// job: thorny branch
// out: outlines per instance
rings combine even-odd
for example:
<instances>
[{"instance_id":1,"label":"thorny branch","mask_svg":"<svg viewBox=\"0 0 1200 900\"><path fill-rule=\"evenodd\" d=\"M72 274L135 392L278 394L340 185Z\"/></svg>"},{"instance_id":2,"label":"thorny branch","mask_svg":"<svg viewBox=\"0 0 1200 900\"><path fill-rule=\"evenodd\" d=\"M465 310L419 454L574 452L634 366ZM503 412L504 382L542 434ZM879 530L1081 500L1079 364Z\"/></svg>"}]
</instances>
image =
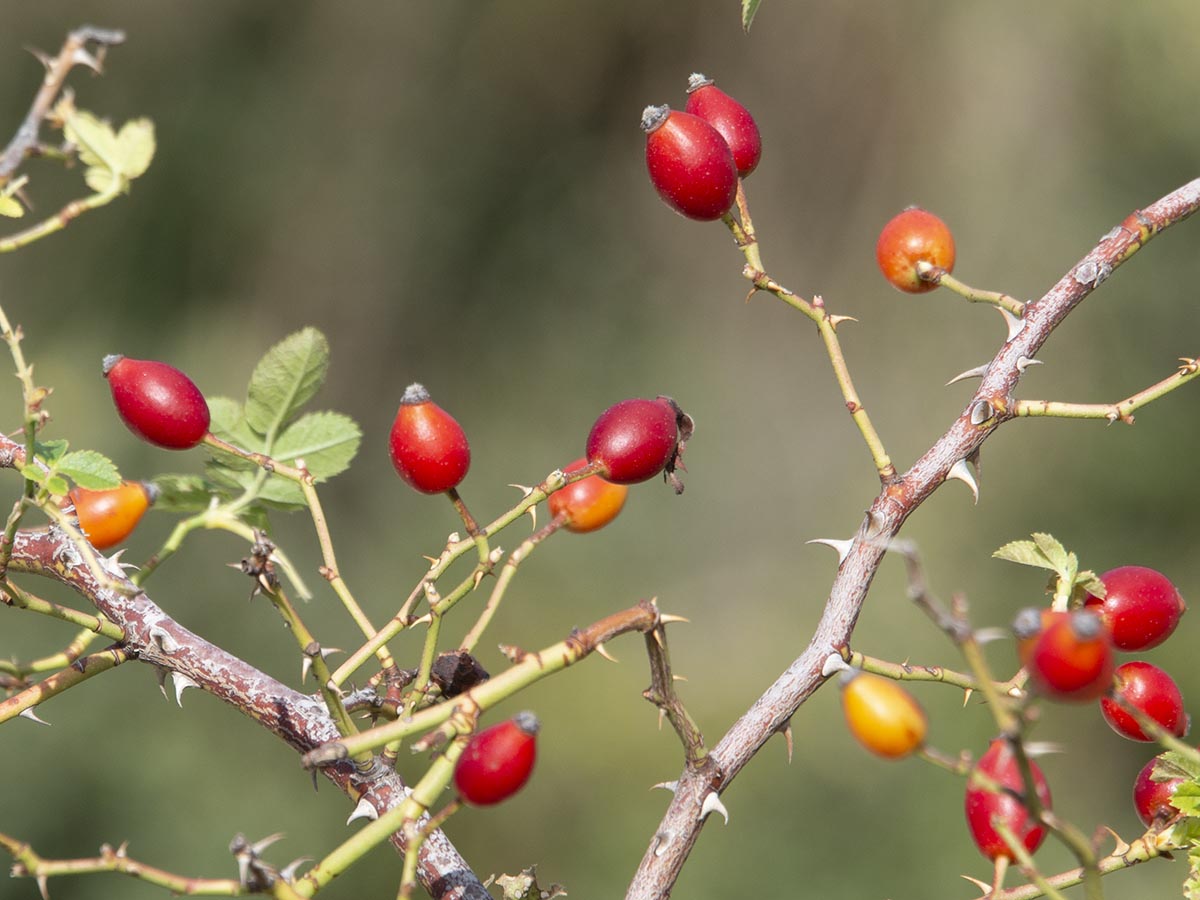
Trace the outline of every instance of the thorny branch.
<instances>
[{"instance_id":1,"label":"thorny branch","mask_svg":"<svg viewBox=\"0 0 1200 900\"><path fill-rule=\"evenodd\" d=\"M953 465L972 457L998 426L1018 414L1013 394L1022 372L1066 316L1115 270L1162 230L1190 216L1200 205L1200 182L1197 178L1142 210L1136 211L1108 233L1041 298L1026 305L1024 316L983 372L981 385L953 424L909 470L892 483L886 483L869 508L838 569L821 618L806 648L717 743L710 753L711 766L701 773L683 770L669 807L655 832L628 889L626 900L651 900L668 897L703 825L702 806L711 790L723 791L762 747L825 681L821 666L828 655L847 646L887 545L899 532L905 521L946 479Z\"/></svg>"}]
</instances>

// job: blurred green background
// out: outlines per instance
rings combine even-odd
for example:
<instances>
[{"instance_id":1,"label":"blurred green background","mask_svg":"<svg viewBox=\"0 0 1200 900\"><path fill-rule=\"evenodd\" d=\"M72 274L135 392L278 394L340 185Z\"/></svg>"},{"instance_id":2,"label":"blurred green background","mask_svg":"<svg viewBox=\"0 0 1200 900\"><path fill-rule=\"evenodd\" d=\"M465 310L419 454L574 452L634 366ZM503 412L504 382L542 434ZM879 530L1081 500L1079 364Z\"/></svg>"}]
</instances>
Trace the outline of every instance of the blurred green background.
<instances>
[{"instance_id":1,"label":"blurred green background","mask_svg":"<svg viewBox=\"0 0 1200 900\"><path fill-rule=\"evenodd\" d=\"M131 478L199 468L201 453L173 455L140 444L115 420L98 364L107 352L171 361L209 393L238 396L263 349L308 323L329 335L334 359L319 405L351 413L365 431L358 465L322 491L344 574L376 620L390 614L458 523L449 503L412 493L394 476L383 446L403 386L420 379L469 431L475 459L462 495L485 520L515 502L514 489L577 457L594 416L618 398L672 393L698 420L683 497L654 482L636 489L620 521L597 535L555 537L522 568L488 642L538 647L646 595L693 622L671 630L673 658L692 712L713 742L805 644L833 574L833 554L806 539L851 534L875 491L875 477L808 322L764 295L746 303L739 256L721 225L686 222L658 201L645 176L639 114L648 102L682 105L686 74L703 70L755 112L765 138L764 161L747 186L767 265L781 282L860 320L840 332L862 397L902 471L959 415L972 387L943 382L990 357L1004 334L999 315L941 294L903 297L880 279L871 252L880 226L910 202L936 210L954 228L965 282L1035 298L1125 215L1197 175L1200 6L1191 0L1147 4L937 2L815 4L767 0L748 39L733 0L680 3L174 3L8 4L0 51L0 131L11 135L36 90L41 69L22 47L53 50L82 22L128 29L101 80L76 72L77 104L119 120L145 114L157 123L159 156L129 197L0 262L0 303L24 327L39 381L53 386L51 434L110 454ZM327 786L315 795L291 751L212 698L189 691L182 711L161 698L151 672L131 664L43 706L49 730L19 719L0 729L0 828L51 856L80 856L128 838L133 856L185 874L231 876L230 838L288 832L269 857L320 856L346 837L347 801ZM1052 531L1097 571L1132 562L1161 568L1200 603L1195 449L1198 394L1189 388L1140 413L1136 427L1045 421L1012 422L985 447L980 505L951 484L909 521L937 592L965 591L979 625L1001 624L1043 595L1041 574L989 559L995 547L1036 530ZM822 691L795 717L796 759L770 745L724 795L733 819L706 827L674 897L972 897L960 874L988 876L962 825L962 782L918 763L883 764L844 733L835 690ZM621 897L668 798L648 786L677 776L681 751L640 695L648 676L637 637L614 642L617 667L597 659L537 686L504 711L535 707L545 724L534 782L507 806L456 816L447 829L482 877L532 864L580 898ZM1200 353L1200 225L1192 222L1158 239L1073 315L1022 382L1022 396L1094 402L1119 399L1172 372L1177 357ZM226 564L246 552L231 536L201 533L147 585L156 601L191 628L296 685L299 659L275 615ZM1052 708L1035 735L1069 747L1044 763L1061 812L1089 831L1102 822L1132 837L1131 780L1152 751L1115 737L1092 708ZM956 666L954 650L904 599L901 567L889 562L874 585L854 646L877 656ZM947 689L920 689L940 749L982 751L991 733L987 711ZM0 653L27 658L62 647L71 631L12 611L5 616ZM392 897L400 863L382 849L327 890L331 898ZM1186 875L1182 864L1159 863L1106 880L1109 898L1169 896ZM102 875L52 883L55 900L164 897L154 887ZM1174 641L1149 656L1200 698L1191 618ZM79 193L78 174L31 162L32 194L43 214ZM305 610L325 645L351 647L355 635L328 591ZM310 524L276 518L278 541L319 580ZM134 538L126 560L144 560L171 530L170 516L155 514ZM3 882L0 897L36 898L32 881ZM1057 846L1038 856L1049 872L1071 864ZM19 424L16 382L7 395L9 429ZM998 668L1012 666L1010 645L992 648ZM525 531L519 525L496 542L510 550Z\"/></svg>"}]
</instances>

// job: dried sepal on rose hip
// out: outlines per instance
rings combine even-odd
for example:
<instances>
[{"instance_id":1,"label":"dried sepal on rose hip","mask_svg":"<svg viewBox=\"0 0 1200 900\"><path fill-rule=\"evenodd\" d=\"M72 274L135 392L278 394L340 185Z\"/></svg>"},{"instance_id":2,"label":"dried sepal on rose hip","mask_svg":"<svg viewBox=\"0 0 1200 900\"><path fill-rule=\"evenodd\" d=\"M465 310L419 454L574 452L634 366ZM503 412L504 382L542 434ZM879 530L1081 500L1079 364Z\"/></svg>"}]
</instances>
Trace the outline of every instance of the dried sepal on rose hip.
<instances>
[{"instance_id":1,"label":"dried sepal on rose hip","mask_svg":"<svg viewBox=\"0 0 1200 900\"><path fill-rule=\"evenodd\" d=\"M881 231L876 248L877 263L886 280L899 290L909 293L922 293L934 290L938 285L936 278L922 274L926 269L933 274L952 272L955 262L955 245L952 233L944 221L937 216L919 207L914 206L905 209L890 220Z\"/></svg>"},{"instance_id":2,"label":"dried sepal on rose hip","mask_svg":"<svg viewBox=\"0 0 1200 900\"><path fill-rule=\"evenodd\" d=\"M744 178L753 172L761 160L762 142L758 127L752 115L742 104L715 86L714 80L700 73L694 73L689 76L685 111L703 119L713 126L725 140L732 153L739 176Z\"/></svg>"},{"instance_id":3,"label":"dried sepal on rose hip","mask_svg":"<svg viewBox=\"0 0 1200 900\"><path fill-rule=\"evenodd\" d=\"M396 471L405 482L418 491L429 494L443 493L457 487L467 473L471 459L470 448L464 430L452 416L432 401L428 391L420 383L412 383L404 392L390 432L389 454Z\"/></svg>"},{"instance_id":4,"label":"dried sepal on rose hip","mask_svg":"<svg viewBox=\"0 0 1200 900\"><path fill-rule=\"evenodd\" d=\"M872 753L888 759L899 759L907 756L923 746L928 728L928 719L923 709L907 690L893 680L847 668L839 678L842 706L847 725L858 742Z\"/></svg>"},{"instance_id":5,"label":"dried sepal on rose hip","mask_svg":"<svg viewBox=\"0 0 1200 900\"><path fill-rule=\"evenodd\" d=\"M587 533L600 529L615 519L622 509L627 497L628 487L606 480L597 475L590 475L563 488L550 495L548 502L549 513L556 518L563 516L563 527L574 533ZM580 458L566 467L563 471L569 474L584 468L588 463L587 458Z\"/></svg>"},{"instance_id":6,"label":"dried sepal on rose hip","mask_svg":"<svg viewBox=\"0 0 1200 900\"><path fill-rule=\"evenodd\" d=\"M1110 632L1114 646L1123 651L1138 652L1155 647L1162 643L1173 633L1186 610L1186 603L1172 582L1162 573L1146 567L1129 565L1116 568L1101 575L1100 579L1106 588L1104 599L1089 595L1085 602L1086 606L1098 612Z\"/></svg>"},{"instance_id":7,"label":"dried sepal on rose hip","mask_svg":"<svg viewBox=\"0 0 1200 900\"><path fill-rule=\"evenodd\" d=\"M734 204L737 189L738 171L732 151L718 130L698 116L662 105L645 107L640 124L647 137L646 160L649 177L663 201L685 217L703 221L719 220Z\"/></svg>"},{"instance_id":8,"label":"dried sepal on rose hip","mask_svg":"<svg viewBox=\"0 0 1200 900\"><path fill-rule=\"evenodd\" d=\"M158 497L158 488L152 484L140 482L124 482L116 488L104 490L92 490L76 486L68 492L67 498L73 506L81 529L96 549L105 550L123 542L133 532L145 513Z\"/></svg>"},{"instance_id":9,"label":"dried sepal on rose hip","mask_svg":"<svg viewBox=\"0 0 1200 900\"><path fill-rule=\"evenodd\" d=\"M683 469L682 458L686 443L694 433L694 422L672 398L661 395L653 400L637 398L621 401L608 408L598 417L587 438L586 457L589 464L599 464L602 478L617 484L633 484L648 480L661 472L677 493L683 493L684 486L676 473L676 469Z\"/></svg>"},{"instance_id":10,"label":"dried sepal on rose hip","mask_svg":"<svg viewBox=\"0 0 1200 900\"><path fill-rule=\"evenodd\" d=\"M536 739L540 726L537 718L532 712L524 711L510 719L479 732L472 737L456 763L454 781L457 793L464 802L477 806L493 805L506 800L522 788L530 777L536 758Z\"/></svg>"},{"instance_id":11,"label":"dried sepal on rose hip","mask_svg":"<svg viewBox=\"0 0 1200 900\"><path fill-rule=\"evenodd\" d=\"M102 371L108 382L119 417L133 433L150 443L166 449L189 449L199 444L207 434L210 424L210 412L203 394L190 378L174 367L158 361L132 359L118 354L104 357Z\"/></svg>"},{"instance_id":12,"label":"dried sepal on rose hip","mask_svg":"<svg viewBox=\"0 0 1200 900\"><path fill-rule=\"evenodd\" d=\"M965 798L965 812L972 839L982 854L993 861L1001 857L1012 859L1013 854L995 824L1001 821L1031 855L1037 850L1046 835L1046 829L1030 813L1026 805L1019 798L1029 790L1023 779L1021 769L1012 747L1006 739L996 738L972 770L981 774L984 778L969 777ZM1042 808L1050 809L1052 800L1049 788L1041 769L1033 760L1028 760L1036 794Z\"/></svg>"}]
</instances>

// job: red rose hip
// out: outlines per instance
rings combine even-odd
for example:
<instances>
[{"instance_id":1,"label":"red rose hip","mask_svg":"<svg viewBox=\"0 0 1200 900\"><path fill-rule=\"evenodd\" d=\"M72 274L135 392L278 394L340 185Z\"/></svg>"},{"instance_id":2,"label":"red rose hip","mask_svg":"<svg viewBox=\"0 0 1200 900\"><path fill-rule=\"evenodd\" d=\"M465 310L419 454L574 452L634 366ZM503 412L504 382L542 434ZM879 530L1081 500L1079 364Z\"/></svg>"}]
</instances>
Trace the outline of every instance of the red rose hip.
<instances>
[{"instance_id":1,"label":"red rose hip","mask_svg":"<svg viewBox=\"0 0 1200 900\"><path fill-rule=\"evenodd\" d=\"M466 475L470 464L470 448L463 429L452 416L432 401L423 385L414 382L405 390L390 433L389 450L391 460L397 472L404 481L420 492L431 494L446 492L456 487Z\"/></svg>"},{"instance_id":2,"label":"red rose hip","mask_svg":"<svg viewBox=\"0 0 1200 900\"><path fill-rule=\"evenodd\" d=\"M1016 795L990 789L981 781L969 780L965 796L965 812L971 836L981 852L993 861L1001 857L1012 858L1012 852L995 826L997 821L1004 824L1029 853L1036 852L1047 832L1030 814L1025 804L1017 798L1027 793L1019 764L1009 743L1003 739L995 739L977 764L975 769L998 786L1013 791ZM1043 808L1051 808L1051 795L1044 776L1036 763L1030 760L1029 764L1038 800Z\"/></svg>"},{"instance_id":3,"label":"red rose hip","mask_svg":"<svg viewBox=\"0 0 1200 900\"><path fill-rule=\"evenodd\" d=\"M679 467L686 442L691 436L694 426L691 418L670 397L660 396L653 400L637 398L621 401L605 410L594 423L586 442L586 457L589 463L600 463L602 477L617 484L631 484L646 481L661 472L679 494L684 488L674 471Z\"/></svg>"},{"instance_id":4,"label":"red rose hip","mask_svg":"<svg viewBox=\"0 0 1200 900\"><path fill-rule=\"evenodd\" d=\"M1136 812L1145 826L1149 828L1172 819L1179 811L1170 804L1177 788L1186 781L1183 777L1169 777L1163 780L1154 780L1154 769L1160 761L1157 757L1148 762L1138 774L1133 787L1133 799Z\"/></svg>"},{"instance_id":5,"label":"red rose hip","mask_svg":"<svg viewBox=\"0 0 1200 900\"><path fill-rule=\"evenodd\" d=\"M754 118L743 105L716 87L712 79L700 73L693 73L688 80L688 97L684 111L704 119L720 133L731 150L739 176L745 177L752 173L761 160L762 144L760 133Z\"/></svg>"},{"instance_id":6,"label":"red rose hip","mask_svg":"<svg viewBox=\"0 0 1200 900\"><path fill-rule=\"evenodd\" d=\"M1115 665L1113 649L1107 632L1098 616L1089 611L1081 609L1068 613L1052 612L1045 619L1046 623L1031 645L1026 645L1026 665L1033 684L1041 695L1060 701L1083 702L1097 699L1111 687Z\"/></svg>"},{"instance_id":7,"label":"red rose hip","mask_svg":"<svg viewBox=\"0 0 1200 900\"><path fill-rule=\"evenodd\" d=\"M210 411L203 395L194 383L181 371L163 362L131 359L121 355L109 355L103 359L103 373L108 381L118 414L132 432L148 442L165 449L188 449L199 444L208 432L210 421Z\"/></svg>"},{"instance_id":8,"label":"red rose hip","mask_svg":"<svg viewBox=\"0 0 1200 900\"><path fill-rule=\"evenodd\" d=\"M947 225L937 216L916 206L901 211L885 225L878 239L876 249L877 263L886 280L900 290L909 293L921 293L934 290L938 286L936 281L921 278L921 263L948 273L952 271L955 263L955 246L953 237Z\"/></svg>"},{"instance_id":9,"label":"red rose hip","mask_svg":"<svg viewBox=\"0 0 1200 900\"><path fill-rule=\"evenodd\" d=\"M1183 737L1187 732L1190 723L1179 688L1169 674L1158 667L1143 661L1134 661L1123 664L1116 669L1113 695L1102 697L1100 701L1102 714L1107 722L1118 734L1135 741L1149 742L1155 739L1146 734L1136 719L1116 698L1121 699L1153 720L1176 737Z\"/></svg>"},{"instance_id":10,"label":"red rose hip","mask_svg":"<svg viewBox=\"0 0 1200 900\"><path fill-rule=\"evenodd\" d=\"M1158 646L1173 633L1186 609L1186 603L1170 580L1156 570L1139 566L1123 566L1104 573L1101 578L1107 592L1104 600L1090 595L1086 601L1086 606L1098 612L1109 630L1114 644L1120 650L1137 652Z\"/></svg>"},{"instance_id":11,"label":"red rose hip","mask_svg":"<svg viewBox=\"0 0 1200 900\"><path fill-rule=\"evenodd\" d=\"M736 197L738 170L730 147L717 129L700 117L686 112L674 111L664 105L647 107L643 113L641 125L647 136L646 161L650 179L663 200L676 211L689 218L705 221L720 219L731 208Z\"/></svg>"},{"instance_id":12,"label":"red rose hip","mask_svg":"<svg viewBox=\"0 0 1200 900\"><path fill-rule=\"evenodd\" d=\"M506 721L479 732L472 737L455 765L454 780L457 793L466 803L478 806L492 805L504 801L521 789L529 779L536 759L536 738L540 725L533 712L524 711Z\"/></svg>"}]
</instances>

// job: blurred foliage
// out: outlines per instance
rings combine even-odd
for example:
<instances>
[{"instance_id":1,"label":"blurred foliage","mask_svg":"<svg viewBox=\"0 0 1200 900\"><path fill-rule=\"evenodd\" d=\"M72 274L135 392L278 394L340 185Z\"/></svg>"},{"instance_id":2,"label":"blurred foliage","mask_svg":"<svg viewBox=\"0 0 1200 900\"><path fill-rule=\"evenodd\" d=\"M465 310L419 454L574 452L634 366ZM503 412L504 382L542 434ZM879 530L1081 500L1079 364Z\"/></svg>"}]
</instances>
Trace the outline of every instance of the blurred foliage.
<instances>
[{"instance_id":1,"label":"blurred foliage","mask_svg":"<svg viewBox=\"0 0 1200 900\"><path fill-rule=\"evenodd\" d=\"M644 175L639 113L647 102L682 104L687 73L701 69L755 112L765 137L764 161L747 186L767 265L787 285L861 321L840 332L858 388L902 470L959 414L971 387L942 383L990 356L1005 332L997 314L941 295L901 296L878 277L871 254L879 227L909 202L935 209L955 230L964 281L1036 297L1117 221L1197 174L1200 6L1191 0L1098 7L1088 2L765 3L746 38L736 3L319 4L82 2L8 5L0 42L0 122L17 127L42 74L23 46L55 50L68 30L86 21L129 31L101 79L73 75L79 104L120 121L144 115L155 121L158 156L127 198L0 262L2 303L23 328L40 383L53 385L51 435L110 455L128 478L200 467L200 455L170 456L133 440L112 415L99 367L107 352L171 361L211 394L237 396L263 350L310 323L329 335L332 367L317 406L347 412L363 426L363 453L321 492L346 579L377 620L393 610L458 523L450 504L409 491L391 472L384 443L403 385L422 380L471 435L475 464L461 491L480 517L508 507L513 489L578 456L594 415L622 396L670 393L698 420L685 496L652 483L635 490L619 522L595 535L557 537L523 567L490 637L534 648L646 595L694 623L671 629L673 660L695 717L713 741L804 646L833 572L832 554L803 540L852 533L876 488L870 460L849 422L811 326L766 296L745 303L740 260L723 228L683 221L656 198ZM211 698L189 691L183 712L161 698L151 673L132 663L44 706L49 730L20 719L0 729L0 826L49 855L80 856L128 838L133 856L191 874L231 876L230 837L289 833L272 854L320 856L346 837L347 802L327 787L314 796L291 751ZM1157 566L1198 599L1195 390L1187 389L1140 413L1136 427L1034 420L1009 424L985 447L980 505L958 484L939 492L909 523L937 592L965 591L979 624L1001 624L1042 594L1043 576L990 559L994 548L1035 531L1051 531L1097 572L1126 562ZM840 722L835 691L823 691L796 718L796 760L770 745L725 796L732 822L707 827L675 893L681 897L759 896L968 897L958 874L987 875L962 826L962 783L913 761L889 766L854 747ZM648 679L637 638L611 646L620 666L593 660L521 696L544 720L540 771L510 805L458 815L447 830L482 876L530 865L580 898L621 896L667 801L649 785L675 777L682 755L639 694ZM1022 382L1022 396L1114 401L1173 371L1175 357L1200 353L1196 222L1158 239L1073 315ZM152 596L183 623L295 685L300 661L274 614L225 563L245 555L229 535L201 533L147 583ZM1150 752L1116 738L1091 708L1052 710L1036 734L1070 748L1044 765L1063 815L1132 834L1131 782ZM873 655L955 665L951 648L904 600L901 566L887 564L876 581L855 644ZM933 744L981 752L990 736L987 711L945 689L924 688ZM399 861L384 849L328 889L328 897L388 897ZM0 652L27 657L62 646L67 630L9 612ZM1185 875L1180 865L1156 864L1105 881L1110 899L1170 895ZM110 876L55 881L55 900L164 897L161 891ZM325 644L351 646L353 632L331 594L321 592L304 613ZM1185 618L1182 637L1152 654L1194 698L1200 689ZM71 197L79 176L30 163L40 213ZM318 560L309 524L279 518L276 537L294 559ZM145 559L171 530L170 515L149 516L124 559ZM12 881L3 896L36 898L32 881ZM1048 870L1070 864L1059 848L1038 855ZM999 668L1012 665L1010 646L990 648ZM8 400L10 428L20 415L15 381Z\"/></svg>"}]
</instances>

